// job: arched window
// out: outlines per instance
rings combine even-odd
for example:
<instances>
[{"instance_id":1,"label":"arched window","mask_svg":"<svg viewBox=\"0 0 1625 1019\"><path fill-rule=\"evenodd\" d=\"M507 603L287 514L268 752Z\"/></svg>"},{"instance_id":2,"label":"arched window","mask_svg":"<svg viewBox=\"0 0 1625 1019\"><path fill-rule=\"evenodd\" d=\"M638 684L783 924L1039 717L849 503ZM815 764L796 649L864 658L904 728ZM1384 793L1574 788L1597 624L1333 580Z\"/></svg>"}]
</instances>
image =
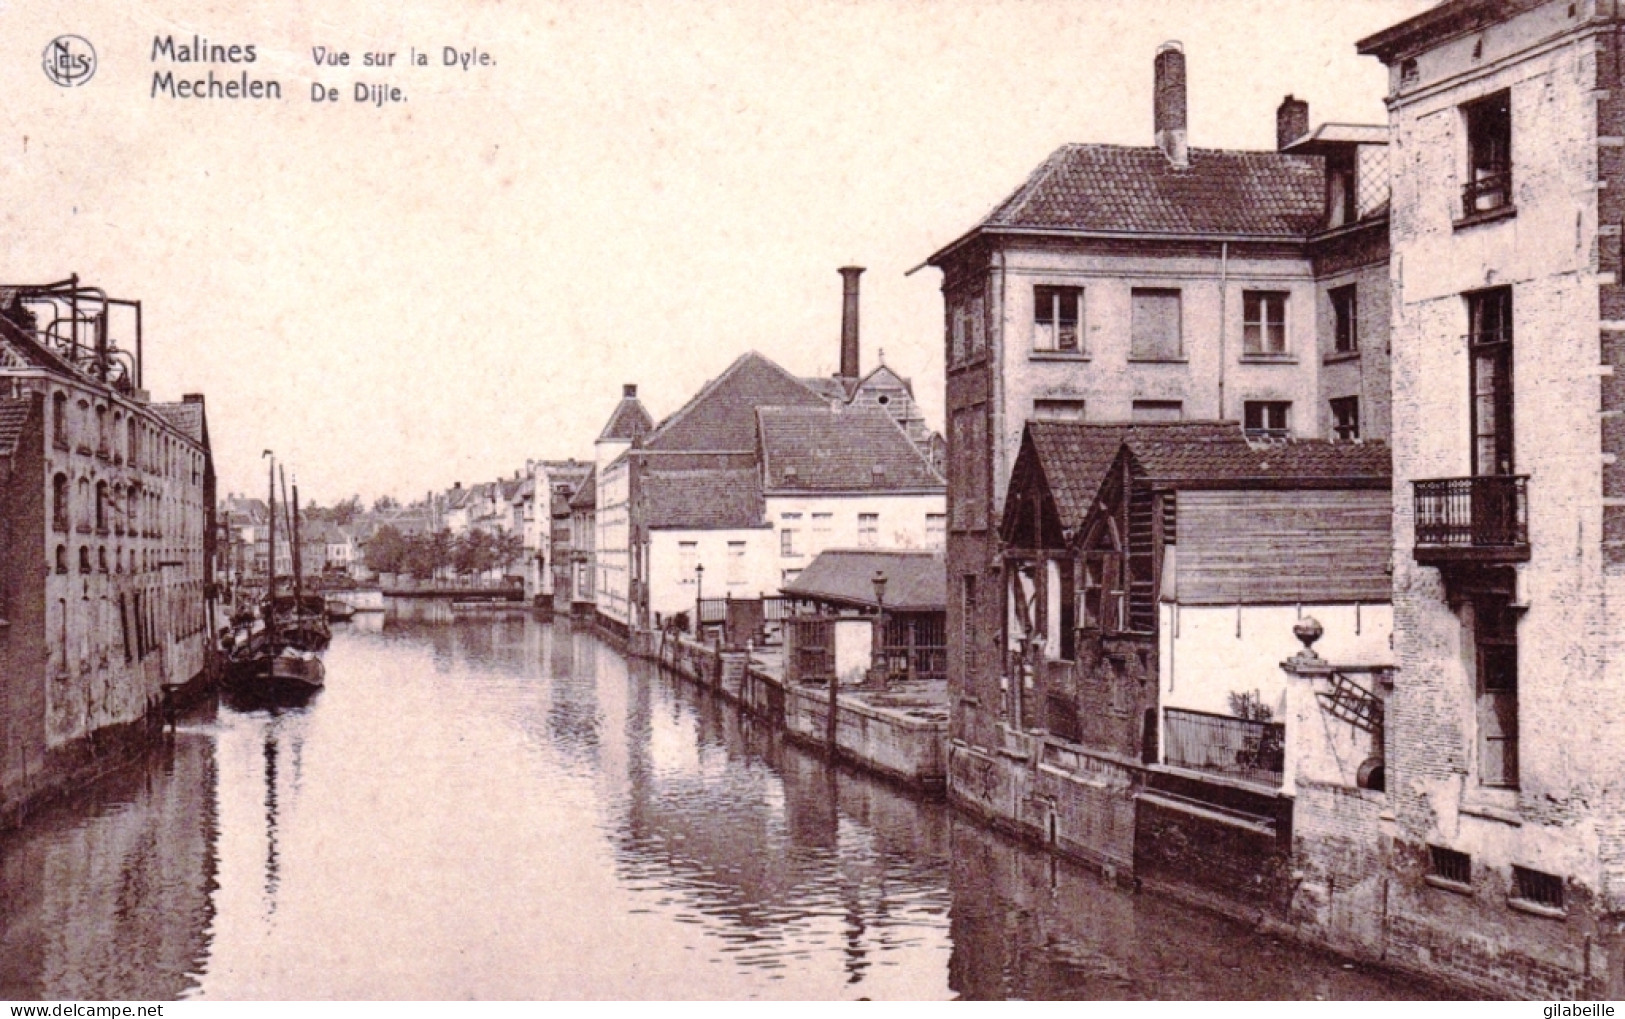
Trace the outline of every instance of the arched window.
<instances>
[{"instance_id":1,"label":"arched window","mask_svg":"<svg viewBox=\"0 0 1625 1019\"><path fill-rule=\"evenodd\" d=\"M53 397L53 444L59 449L69 449L68 396L62 392L56 392Z\"/></svg>"},{"instance_id":2,"label":"arched window","mask_svg":"<svg viewBox=\"0 0 1625 1019\"><path fill-rule=\"evenodd\" d=\"M78 449L87 453L91 451L89 439L89 433L91 425L91 407L88 400L82 399L78 401L78 419L79 431L78 440L75 444Z\"/></svg>"},{"instance_id":3,"label":"arched window","mask_svg":"<svg viewBox=\"0 0 1625 1019\"><path fill-rule=\"evenodd\" d=\"M133 467L138 465L139 440L138 421L133 414L127 421L127 441L126 458L129 465Z\"/></svg>"},{"instance_id":4,"label":"arched window","mask_svg":"<svg viewBox=\"0 0 1625 1019\"><path fill-rule=\"evenodd\" d=\"M95 414L97 436L96 454L104 458L110 456L110 442L108 430L108 411L106 406L96 405Z\"/></svg>"},{"instance_id":5,"label":"arched window","mask_svg":"<svg viewBox=\"0 0 1625 1019\"><path fill-rule=\"evenodd\" d=\"M108 560L106 547L102 546L98 548L98 562L97 564L99 572L104 574L109 572Z\"/></svg>"},{"instance_id":6,"label":"arched window","mask_svg":"<svg viewBox=\"0 0 1625 1019\"><path fill-rule=\"evenodd\" d=\"M98 533L106 533L108 529L107 494L107 484L105 480L98 480L95 487L95 526Z\"/></svg>"},{"instance_id":7,"label":"arched window","mask_svg":"<svg viewBox=\"0 0 1625 1019\"><path fill-rule=\"evenodd\" d=\"M132 484L126 494L126 522L128 534L135 535L139 533L138 526L140 517L139 510L137 486Z\"/></svg>"},{"instance_id":8,"label":"arched window","mask_svg":"<svg viewBox=\"0 0 1625 1019\"><path fill-rule=\"evenodd\" d=\"M81 477L77 483L77 490L76 494L78 506L77 523L80 529L88 531L91 526L93 509L92 505L90 483L88 479Z\"/></svg>"},{"instance_id":9,"label":"arched window","mask_svg":"<svg viewBox=\"0 0 1625 1019\"><path fill-rule=\"evenodd\" d=\"M53 528L58 531L65 532L70 528L69 485L67 475L58 472L53 479L53 495L52 510Z\"/></svg>"},{"instance_id":10,"label":"arched window","mask_svg":"<svg viewBox=\"0 0 1625 1019\"><path fill-rule=\"evenodd\" d=\"M115 572L121 575L124 571L124 559L122 546L115 549Z\"/></svg>"},{"instance_id":11,"label":"arched window","mask_svg":"<svg viewBox=\"0 0 1625 1019\"><path fill-rule=\"evenodd\" d=\"M89 574L91 571L90 551L88 546L81 546L79 549L79 571L83 574Z\"/></svg>"},{"instance_id":12,"label":"arched window","mask_svg":"<svg viewBox=\"0 0 1625 1019\"><path fill-rule=\"evenodd\" d=\"M60 544L55 547L55 569L58 574L66 574L68 571L68 560L66 547Z\"/></svg>"},{"instance_id":13,"label":"arched window","mask_svg":"<svg viewBox=\"0 0 1625 1019\"><path fill-rule=\"evenodd\" d=\"M122 464L124 460L124 452L120 445L124 440L124 428L122 412L115 409L113 416L112 429L112 438L113 444L112 457L115 464Z\"/></svg>"}]
</instances>

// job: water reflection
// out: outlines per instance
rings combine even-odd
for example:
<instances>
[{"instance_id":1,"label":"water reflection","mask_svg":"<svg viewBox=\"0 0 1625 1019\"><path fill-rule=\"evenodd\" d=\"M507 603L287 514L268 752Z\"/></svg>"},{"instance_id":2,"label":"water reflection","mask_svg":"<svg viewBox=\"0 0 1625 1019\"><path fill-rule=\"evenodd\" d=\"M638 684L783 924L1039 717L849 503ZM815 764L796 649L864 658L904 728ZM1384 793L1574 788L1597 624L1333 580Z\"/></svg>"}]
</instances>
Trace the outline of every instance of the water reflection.
<instances>
[{"instance_id":1,"label":"water reflection","mask_svg":"<svg viewBox=\"0 0 1625 1019\"><path fill-rule=\"evenodd\" d=\"M304 709L188 722L164 752L0 841L0 997L652 998L1209 997L1370 997L1420 993L1146 896L1133 896L864 776L831 770L769 728L568 626L496 613L449 623L373 615L382 625L337 628L324 695Z\"/></svg>"}]
</instances>

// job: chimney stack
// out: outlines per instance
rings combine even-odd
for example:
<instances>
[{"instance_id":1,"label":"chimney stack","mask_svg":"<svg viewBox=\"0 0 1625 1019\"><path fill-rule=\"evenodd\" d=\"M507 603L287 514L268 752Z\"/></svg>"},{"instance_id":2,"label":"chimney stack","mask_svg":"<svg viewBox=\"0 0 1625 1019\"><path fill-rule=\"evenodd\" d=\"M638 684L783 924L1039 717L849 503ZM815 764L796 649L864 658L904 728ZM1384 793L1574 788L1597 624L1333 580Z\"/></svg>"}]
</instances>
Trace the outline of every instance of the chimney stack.
<instances>
[{"instance_id":1,"label":"chimney stack","mask_svg":"<svg viewBox=\"0 0 1625 1019\"><path fill-rule=\"evenodd\" d=\"M861 267L848 266L838 269L843 278L843 311L842 316L840 377L855 380L859 377L859 277L866 270Z\"/></svg>"},{"instance_id":2,"label":"chimney stack","mask_svg":"<svg viewBox=\"0 0 1625 1019\"><path fill-rule=\"evenodd\" d=\"M1289 94L1283 100L1277 110L1276 127L1278 150L1284 150L1293 142L1309 134L1309 105L1307 101L1296 98Z\"/></svg>"},{"instance_id":3,"label":"chimney stack","mask_svg":"<svg viewBox=\"0 0 1625 1019\"><path fill-rule=\"evenodd\" d=\"M1154 127L1156 144L1175 167L1184 168L1188 166L1186 96L1186 67L1182 44L1177 41L1168 41L1159 46L1154 63Z\"/></svg>"},{"instance_id":4,"label":"chimney stack","mask_svg":"<svg viewBox=\"0 0 1625 1019\"><path fill-rule=\"evenodd\" d=\"M623 399L637 399L637 384L623 384Z\"/></svg>"}]
</instances>

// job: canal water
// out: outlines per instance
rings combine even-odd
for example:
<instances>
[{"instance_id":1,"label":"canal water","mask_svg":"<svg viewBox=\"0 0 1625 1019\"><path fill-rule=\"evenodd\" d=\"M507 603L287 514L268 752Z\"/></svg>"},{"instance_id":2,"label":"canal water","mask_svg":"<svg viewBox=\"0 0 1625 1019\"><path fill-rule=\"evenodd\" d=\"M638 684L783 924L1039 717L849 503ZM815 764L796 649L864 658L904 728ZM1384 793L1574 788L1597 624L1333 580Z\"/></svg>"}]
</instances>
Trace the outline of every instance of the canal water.
<instances>
[{"instance_id":1,"label":"canal water","mask_svg":"<svg viewBox=\"0 0 1625 1019\"><path fill-rule=\"evenodd\" d=\"M328 687L307 709L242 714L225 707L183 720L160 751L0 837L0 999L313 998L1377 998L1431 996L1436 989L1344 964L1151 895L1132 895L1050 856L974 827L945 807L823 762L681 680L624 657L587 632L516 616L431 623L370 615L340 626L328 655Z\"/></svg>"}]
</instances>

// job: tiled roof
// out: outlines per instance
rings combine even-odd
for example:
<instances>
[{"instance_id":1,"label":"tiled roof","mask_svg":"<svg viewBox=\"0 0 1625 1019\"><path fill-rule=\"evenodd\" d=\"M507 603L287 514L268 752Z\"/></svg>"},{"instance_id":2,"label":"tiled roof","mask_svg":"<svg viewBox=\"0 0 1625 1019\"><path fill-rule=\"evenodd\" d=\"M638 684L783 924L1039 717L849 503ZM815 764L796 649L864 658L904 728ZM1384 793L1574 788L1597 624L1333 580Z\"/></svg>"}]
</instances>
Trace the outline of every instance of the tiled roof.
<instances>
[{"instance_id":1,"label":"tiled roof","mask_svg":"<svg viewBox=\"0 0 1625 1019\"><path fill-rule=\"evenodd\" d=\"M14 452L20 439L30 411L30 401L25 399L0 401L0 456L8 456Z\"/></svg>"},{"instance_id":2,"label":"tiled roof","mask_svg":"<svg viewBox=\"0 0 1625 1019\"><path fill-rule=\"evenodd\" d=\"M586 477L576 489L569 501L571 509L593 509L596 505L596 467L590 469Z\"/></svg>"},{"instance_id":3,"label":"tiled roof","mask_svg":"<svg viewBox=\"0 0 1625 1019\"><path fill-rule=\"evenodd\" d=\"M1246 446L1239 428L1233 423L1206 423L1184 422L1121 424L1091 424L1068 422L1030 421L1027 426L1027 433L1064 526L1070 528L1080 524L1097 495L1104 478L1125 440L1132 435L1150 438L1166 433L1183 433L1190 441L1200 438L1216 442L1236 442Z\"/></svg>"},{"instance_id":4,"label":"tiled roof","mask_svg":"<svg viewBox=\"0 0 1625 1019\"><path fill-rule=\"evenodd\" d=\"M863 491L944 489L945 483L888 412L879 408L768 407L757 409L760 431L764 485L768 490L825 491Z\"/></svg>"},{"instance_id":5,"label":"tiled roof","mask_svg":"<svg viewBox=\"0 0 1625 1019\"><path fill-rule=\"evenodd\" d=\"M888 610L907 611L946 611L946 565L942 555L930 552L894 550L848 550L835 549L822 552L791 582L782 589L784 594L864 606L877 605L872 578L878 570L886 574L885 603Z\"/></svg>"},{"instance_id":6,"label":"tiled roof","mask_svg":"<svg viewBox=\"0 0 1625 1019\"><path fill-rule=\"evenodd\" d=\"M846 380L838 376L826 377L803 377L798 380L805 386L832 403L846 403L850 397Z\"/></svg>"},{"instance_id":7,"label":"tiled roof","mask_svg":"<svg viewBox=\"0 0 1625 1019\"><path fill-rule=\"evenodd\" d=\"M1236 422L1188 422L1108 424L1033 421L1026 428L1064 527L1074 528L1083 521L1121 447L1126 445L1140 468L1155 485L1174 488L1298 484L1307 487L1380 487L1391 482L1391 463L1388 445L1378 442L1332 442L1306 439L1252 445Z\"/></svg>"},{"instance_id":8,"label":"tiled roof","mask_svg":"<svg viewBox=\"0 0 1625 1019\"><path fill-rule=\"evenodd\" d=\"M150 408L171 426L195 442L202 444L204 440L204 409L202 403L192 402L179 403L154 403Z\"/></svg>"},{"instance_id":9,"label":"tiled roof","mask_svg":"<svg viewBox=\"0 0 1625 1019\"><path fill-rule=\"evenodd\" d=\"M657 451L751 451L757 447L756 408L767 406L826 407L826 401L801 381L770 360L753 351L740 356L720 375L706 384L687 404L662 422L643 442L643 449Z\"/></svg>"},{"instance_id":10,"label":"tiled roof","mask_svg":"<svg viewBox=\"0 0 1625 1019\"><path fill-rule=\"evenodd\" d=\"M759 472L753 468L724 468L720 469L668 471L651 470L639 475L639 517L650 528L685 530L753 528L763 524L763 506Z\"/></svg>"},{"instance_id":11,"label":"tiled roof","mask_svg":"<svg viewBox=\"0 0 1625 1019\"><path fill-rule=\"evenodd\" d=\"M654 424L652 418L636 396L624 396L620 402L598 437L599 441L612 440L633 441L641 438L654 428Z\"/></svg>"},{"instance_id":12,"label":"tiled roof","mask_svg":"<svg viewBox=\"0 0 1625 1019\"><path fill-rule=\"evenodd\" d=\"M995 208L978 227L1117 233L1244 236L1287 239L1304 237L1319 226L1324 212L1324 172L1319 160L1267 151L1190 149L1188 168L1175 168L1159 148L1073 143L1058 150L1039 166L1024 184Z\"/></svg>"}]
</instances>

